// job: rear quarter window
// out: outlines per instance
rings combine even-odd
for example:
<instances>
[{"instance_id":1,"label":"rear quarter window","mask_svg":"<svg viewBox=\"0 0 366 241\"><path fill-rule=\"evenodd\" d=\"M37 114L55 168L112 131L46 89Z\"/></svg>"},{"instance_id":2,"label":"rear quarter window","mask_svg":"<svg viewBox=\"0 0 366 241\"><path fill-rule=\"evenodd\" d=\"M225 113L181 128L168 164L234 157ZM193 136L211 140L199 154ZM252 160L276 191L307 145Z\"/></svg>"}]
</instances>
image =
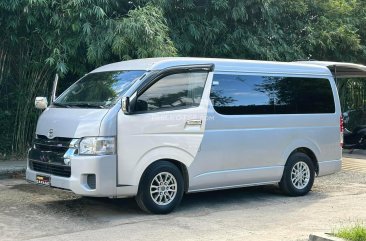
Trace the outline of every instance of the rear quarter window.
<instances>
[{"instance_id":1,"label":"rear quarter window","mask_svg":"<svg viewBox=\"0 0 366 241\"><path fill-rule=\"evenodd\" d=\"M329 79L323 78L289 77L267 76L245 75L214 74L213 84L210 97L215 110L220 114L229 115L246 115L269 114L306 114L329 113L335 113L335 108L334 99L332 90Z\"/></svg>"}]
</instances>

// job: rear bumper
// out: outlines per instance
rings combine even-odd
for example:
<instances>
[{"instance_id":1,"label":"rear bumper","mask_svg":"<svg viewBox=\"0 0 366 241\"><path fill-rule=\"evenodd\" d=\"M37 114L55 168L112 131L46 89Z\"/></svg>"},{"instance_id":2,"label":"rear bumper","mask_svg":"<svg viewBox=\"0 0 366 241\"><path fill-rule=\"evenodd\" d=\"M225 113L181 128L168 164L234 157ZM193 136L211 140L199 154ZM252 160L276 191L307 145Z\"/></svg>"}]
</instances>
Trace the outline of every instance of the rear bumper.
<instances>
[{"instance_id":1,"label":"rear bumper","mask_svg":"<svg viewBox=\"0 0 366 241\"><path fill-rule=\"evenodd\" d=\"M341 159L339 160L335 160L319 162L319 176L322 176L332 174L340 171L342 167L342 161Z\"/></svg>"},{"instance_id":2,"label":"rear bumper","mask_svg":"<svg viewBox=\"0 0 366 241\"><path fill-rule=\"evenodd\" d=\"M71 158L71 177L63 177L37 171L31 170L28 163L26 174L27 181L36 183L36 174L51 176L50 185L52 187L70 190L76 194L84 196L103 197L113 197L117 196L116 157L115 155L108 156L75 156ZM94 189L89 186L87 180L87 176L90 174L95 174L96 180Z\"/></svg>"}]
</instances>

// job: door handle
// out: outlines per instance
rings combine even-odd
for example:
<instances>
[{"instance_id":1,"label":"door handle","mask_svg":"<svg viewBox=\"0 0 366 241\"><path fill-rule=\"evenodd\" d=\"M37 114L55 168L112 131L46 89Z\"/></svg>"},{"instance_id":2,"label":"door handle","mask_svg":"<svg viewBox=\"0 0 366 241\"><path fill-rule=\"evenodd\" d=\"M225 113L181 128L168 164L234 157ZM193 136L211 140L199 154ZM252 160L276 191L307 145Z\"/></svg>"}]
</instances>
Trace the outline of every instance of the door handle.
<instances>
[{"instance_id":1,"label":"door handle","mask_svg":"<svg viewBox=\"0 0 366 241\"><path fill-rule=\"evenodd\" d=\"M196 120L188 120L186 121L186 125L202 125L202 120L198 119L194 119Z\"/></svg>"}]
</instances>

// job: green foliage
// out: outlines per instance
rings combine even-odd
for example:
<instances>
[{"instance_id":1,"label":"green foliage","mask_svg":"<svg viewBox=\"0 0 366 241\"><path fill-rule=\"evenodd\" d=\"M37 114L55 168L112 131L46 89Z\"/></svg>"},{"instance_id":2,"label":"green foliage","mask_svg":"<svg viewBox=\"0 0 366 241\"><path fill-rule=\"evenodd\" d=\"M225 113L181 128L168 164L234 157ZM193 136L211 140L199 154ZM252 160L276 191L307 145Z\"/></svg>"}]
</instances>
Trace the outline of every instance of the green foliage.
<instances>
[{"instance_id":1,"label":"green foliage","mask_svg":"<svg viewBox=\"0 0 366 241\"><path fill-rule=\"evenodd\" d=\"M308 39L310 44L304 47L309 53L313 53L312 57L316 59L323 59L343 61L357 61L364 52L365 54L365 47L361 42L361 37L358 33L359 28L357 16L352 15L358 5L356 1L340 0L326 0L313 3L310 7L310 12L313 16L313 18L309 23L309 27L307 30Z\"/></svg>"},{"instance_id":2,"label":"green foliage","mask_svg":"<svg viewBox=\"0 0 366 241\"><path fill-rule=\"evenodd\" d=\"M36 120L39 112L33 109L34 97L38 95L49 96L53 78L56 73L61 75L60 82L63 88L90 70L103 64L129 59L162 56L197 56L289 61L311 58L322 60L347 61L366 63L366 2L362 0L250 0L243 1L231 0L135 0L131 1L93 0L1 0L0 5L0 134L0 153L25 151L34 133Z\"/></svg>"},{"instance_id":3,"label":"green foliage","mask_svg":"<svg viewBox=\"0 0 366 241\"><path fill-rule=\"evenodd\" d=\"M149 57L172 56L176 56L176 50L168 34L168 28L166 25L166 21L160 8L149 5L142 7L137 7L135 10L131 11L127 14L127 18L117 21L116 30L117 30L115 38L113 39L112 48L113 52L124 59L145 58Z\"/></svg>"},{"instance_id":4,"label":"green foliage","mask_svg":"<svg viewBox=\"0 0 366 241\"><path fill-rule=\"evenodd\" d=\"M150 5L134 8L125 1L120 2L109 0L102 0L90 1L86 0L52 1L39 1L24 0L14 2L10 5L0 5L7 14L1 14L1 22L5 24L5 32L10 35L7 39L10 45L18 45L23 38L28 44L40 44L47 50L45 62L61 74L67 73L69 69L76 72L86 73L85 63L100 65L113 59L119 59L123 56L130 58L175 55L175 49L169 38L165 20L160 9ZM83 60L78 58L84 56ZM9 20L9 16L14 17Z\"/></svg>"},{"instance_id":5,"label":"green foliage","mask_svg":"<svg viewBox=\"0 0 366 241\"><path fill-rule=\"evenodd\" d=\"M176 1L175 5L169 4L170 1L160 1L166 14L171 31L173 40L181 55L243 58L250 59L274 60L291 61L297 59L311 58L344 61L357 61L365 52L365 47L361 38L366 36L360 34L360 30L365 23L365 5L362 1L338 0L313 1L307 0L285 0L281 1L269 0L259 0L239 1L219 0L205 1L187 0L185 1ZM357 16L353 13L363 8L364 10Z\"/></svg>"},{"instance_id":6,"label":"green foliage","mask_svg":"<svg viewBox=\"0 0 366 241\"><path fill-rule=\"evenodd\" d=\"M47 0L2 0L0 4L0 96L3 96L0 100L0 134L3 134L0 143L0 153L18 152L26 150L34 133L36 120L39 113L33 106L35 96L48 96L53 77L57 73L64 77L68 72L79 76L99 65L124 59L159 56L172 56L176 55L176 50L169 36L166 21L160 8L149 4L137 7L126 1L98 0L69 0L65 1Z\"/></svg>"},{"instance_id":7,"label":"green foliage","mask_svg":"<svg viewBox=\"0 0 366 241\"><path fill-rule=\"evenodd\" d=\"M350 227L347 227L339 229L334 235L337 237L345 239L351 241L366 241L366 227L360 224L356 224Z\"/></svg>"}]
</instances>

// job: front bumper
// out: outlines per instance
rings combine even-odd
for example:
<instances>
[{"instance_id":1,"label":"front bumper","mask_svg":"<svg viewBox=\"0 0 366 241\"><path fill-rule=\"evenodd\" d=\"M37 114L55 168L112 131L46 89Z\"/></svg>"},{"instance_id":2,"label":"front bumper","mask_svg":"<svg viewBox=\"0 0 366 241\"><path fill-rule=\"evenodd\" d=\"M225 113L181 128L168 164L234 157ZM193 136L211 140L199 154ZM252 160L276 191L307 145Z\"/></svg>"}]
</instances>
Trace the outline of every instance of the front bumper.
<instances>
[{"instance_id":1,"label":"front bumper","mask_svg":"<svg viewBox=\"0 0 366 241\"><path fill-rule=\"evenodd\" d=\"M36 183L36 175L39 174L49 176L51 177L50 182L50 186L52 187L70 190L76 194L84 196L103 197L113 197L117 196L117 166L116 155L110 155L106 156L75 156L71 157L71 177L63 177L36 171L30 169L28 161L26 176L27 181ZM88 185L87 178L89 174L95 174L95 190Z\"/></svg>"}]
</instances>

